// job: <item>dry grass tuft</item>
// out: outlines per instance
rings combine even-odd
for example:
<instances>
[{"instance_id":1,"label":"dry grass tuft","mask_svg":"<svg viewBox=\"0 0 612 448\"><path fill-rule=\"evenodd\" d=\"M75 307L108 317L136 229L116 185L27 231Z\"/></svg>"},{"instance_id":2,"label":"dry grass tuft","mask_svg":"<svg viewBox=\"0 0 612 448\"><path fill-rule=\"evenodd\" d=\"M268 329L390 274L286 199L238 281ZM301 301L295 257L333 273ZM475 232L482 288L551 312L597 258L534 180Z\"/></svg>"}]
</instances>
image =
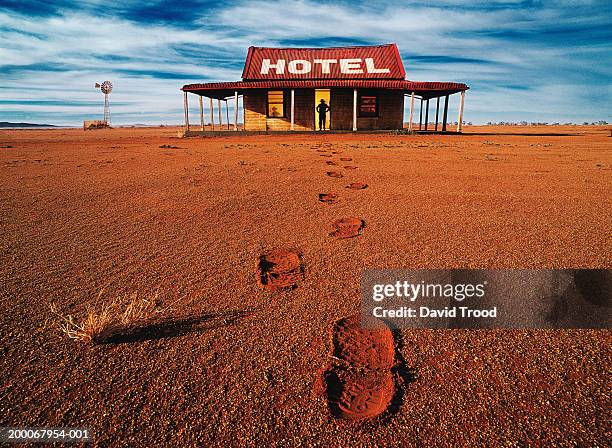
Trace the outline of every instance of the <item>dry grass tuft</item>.
<instances>
[{"instance_id":1,"label":"dry grass tuft","mask_svg":"<svg viewBox=\"0 0 612 448\"><path fill-rule=\"evenodd\" d=\"M84 319L78 320L71 315L62 314L54 303L50 307L50 312L58 319L57 326L61 333L72 339L88 343L101 343L111 335L132 326L145 324L151 322L167 313L171 308L163 308L157 292L147 296L142 296L135 292L128 295L117 297L107 302L100 302L103 290L98 296L98 303L102 303L100 307L88 309Z\"/></svg>"}]
</instances>

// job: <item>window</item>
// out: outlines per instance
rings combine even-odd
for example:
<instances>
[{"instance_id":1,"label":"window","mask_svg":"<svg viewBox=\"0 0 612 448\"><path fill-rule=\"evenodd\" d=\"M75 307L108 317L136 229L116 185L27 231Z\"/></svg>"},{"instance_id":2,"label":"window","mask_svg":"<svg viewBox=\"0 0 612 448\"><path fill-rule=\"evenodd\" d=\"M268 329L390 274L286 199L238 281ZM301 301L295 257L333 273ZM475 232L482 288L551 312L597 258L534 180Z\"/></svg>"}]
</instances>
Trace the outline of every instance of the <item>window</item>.
<instances>
[{"instance_id":1,"label":"window","mask_svg":"<svg viewBox=\"0 0 612 448\"><path fill-rule=\"evenodd\" d=\"M359 117L378 117L378 96L370 94L368 95L361 95L359 99Z\"/></svg>"},{"instance_id":2,"label":"window","mask_svg":"<svg viewBox=\"0 0 612 448\"><path fill-rule=\"evenodd\" d=\"M285 117L284 96L284 91L268 91L268 95L267 116L273 118L280 118Z\"/></svg>"}]
</instances>

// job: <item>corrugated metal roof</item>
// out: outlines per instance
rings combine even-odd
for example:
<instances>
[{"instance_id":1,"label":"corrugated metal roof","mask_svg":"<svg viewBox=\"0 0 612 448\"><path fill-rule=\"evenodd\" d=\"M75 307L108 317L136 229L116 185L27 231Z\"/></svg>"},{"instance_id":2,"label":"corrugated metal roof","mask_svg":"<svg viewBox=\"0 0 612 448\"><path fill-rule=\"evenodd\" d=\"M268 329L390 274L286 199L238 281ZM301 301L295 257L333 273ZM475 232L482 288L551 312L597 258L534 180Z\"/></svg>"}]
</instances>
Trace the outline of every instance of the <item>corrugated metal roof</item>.
<instances>
[{"instance_id":1,"label":"corrugated metal roof","mask_svg":"<svg viewBox=\"0 0 612 448\"><path fill-rule=\"evenodd\" d=\"M182 91L194 93L207 94L216 97L230 96L236 91L242 92L251 89L270 89L274 88L285 89L316 88L335 88L384 89L401 90L414 93L427 98L464 91L470 89L466 84L450 82L422 82L403 80L387 80L331 79L329 80L280 80L221 82L184 85Z\"/></svg>"},{"instance_id":2,"label":"corrugated metal roof","mask_svg":"<svg viewBox=\"0 0 612 448\"><path fill-rule=\"evenodd\" d=\"M400 55L395 43L386 45L318 48L286 48L250 47L242 76L243 80L299 80L334 79L405 79L405 72Z\"/></svg>"}]
</instances>

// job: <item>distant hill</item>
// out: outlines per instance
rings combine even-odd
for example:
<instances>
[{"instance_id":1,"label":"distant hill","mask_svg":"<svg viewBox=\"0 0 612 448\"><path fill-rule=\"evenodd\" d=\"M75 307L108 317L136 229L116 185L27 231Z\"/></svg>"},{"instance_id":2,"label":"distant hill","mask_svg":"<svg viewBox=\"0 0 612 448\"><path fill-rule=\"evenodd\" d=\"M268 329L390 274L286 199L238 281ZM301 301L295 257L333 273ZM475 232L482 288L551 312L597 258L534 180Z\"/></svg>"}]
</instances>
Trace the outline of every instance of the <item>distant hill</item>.
<instances>
[{"instance_id":1,"label":"distant hill","mask_svg":"<svg viewBox=\"0 0 612 448\"><path fill-rule=\"evenodd\" d=\"M22 122L17 123L9 122L0 122L0 128L21 128L42 127L56 127L55 125L45 124L26 123Z\"/></svg>"}]
</instances>

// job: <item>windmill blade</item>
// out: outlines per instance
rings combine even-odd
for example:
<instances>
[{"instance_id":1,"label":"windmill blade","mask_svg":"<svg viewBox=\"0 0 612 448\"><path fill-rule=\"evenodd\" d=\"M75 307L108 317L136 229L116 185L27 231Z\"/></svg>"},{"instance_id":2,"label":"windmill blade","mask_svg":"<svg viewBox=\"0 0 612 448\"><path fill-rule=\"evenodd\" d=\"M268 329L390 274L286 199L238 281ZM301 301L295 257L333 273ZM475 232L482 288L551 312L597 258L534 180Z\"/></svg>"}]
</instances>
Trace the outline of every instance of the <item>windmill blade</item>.
<instances>
[{"instance_id":1,"label":"windmill blade","mask_svg":"<svg viewBox=\"0 0 612 448\"><path fill-rule=\"evenodd\" d=\"M111 82L107 80L108 81L104 81L101 85L101 91L106 94L108 94L112 91L112 87L113 87Z\"/></svg>"}]
</instances>

